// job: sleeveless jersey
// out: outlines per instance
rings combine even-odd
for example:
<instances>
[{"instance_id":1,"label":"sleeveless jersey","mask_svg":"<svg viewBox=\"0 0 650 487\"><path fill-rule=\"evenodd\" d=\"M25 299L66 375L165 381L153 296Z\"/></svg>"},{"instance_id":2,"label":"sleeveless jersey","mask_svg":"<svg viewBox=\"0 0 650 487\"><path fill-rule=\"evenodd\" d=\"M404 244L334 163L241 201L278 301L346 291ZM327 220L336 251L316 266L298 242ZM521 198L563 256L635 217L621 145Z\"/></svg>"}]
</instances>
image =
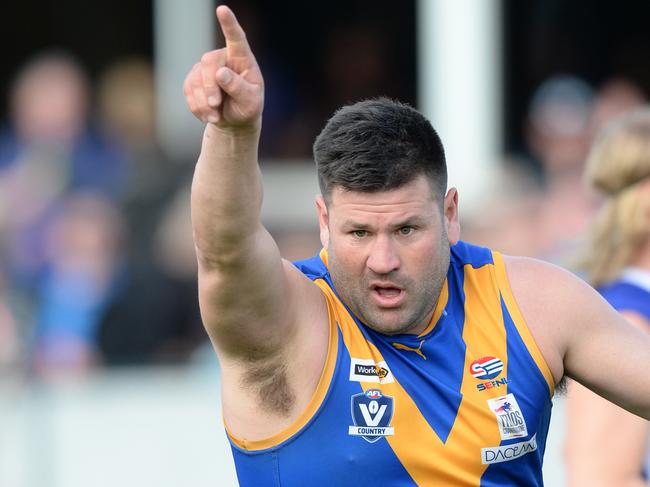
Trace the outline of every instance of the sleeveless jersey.
<instances>
[{"instance_id":1,"label":"sleeveless jersey","mask_svg":"<svg viewBox=\"0 0 650 487\"><path fill-rule=\"evenodd\" d=\"M620 312L629 311L637 313L650 322L650 273L641 269L633 268L626 268L622 273L619 279L603 286L598 289L601 294L614 308ZM650 439L649 439L643 471L644 479L650 479ZM650 328L646 331L650 332Z\"/></svg>"},{"instance_id":2,"label":"sleeveless jersey","mask_svg":"<svg viewBox=\"0 0 650 487\"><path fill-rule=\"evenodd\" d=\"M523 319L513 297L500 253L461 242L452 247L448 274L429 326L419 335L383 335L363 325L339 299L328 272L326 252L295 265L319 286L327 299L330 327L328 354L316 391L304 413L288 429L262 441L246 441L229 435L240 486L464 486L542 486L542 462L551 411L554 386L552 375Z\"/></svg>"}]
</instances>

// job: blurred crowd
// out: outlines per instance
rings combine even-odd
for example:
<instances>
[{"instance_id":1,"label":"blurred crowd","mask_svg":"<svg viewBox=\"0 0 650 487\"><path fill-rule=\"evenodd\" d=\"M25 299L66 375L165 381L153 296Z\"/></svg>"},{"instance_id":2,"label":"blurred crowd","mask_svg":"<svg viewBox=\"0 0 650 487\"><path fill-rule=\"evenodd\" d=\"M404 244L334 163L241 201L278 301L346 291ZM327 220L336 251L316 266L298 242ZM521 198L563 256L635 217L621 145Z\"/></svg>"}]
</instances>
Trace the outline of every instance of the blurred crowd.
<instances>
[{"instance_id":1,"label":"blurred crowd","mask_svg":"<svg viewBox=\"0 0 650 487\"><path fill-rule=\"evenodd\" d=\"M142 59L123 59L106 68L92 87L81 65L65 52L49 51L29 60L16 74L8 97L10 110L0 130L0 369L14 368L42 378L82 372L96 366L184 363L207 341L198 312L195 259L189 218L189 186L194 160L172 160L157 144L154 77L151 63ZM646 103L644 92L630 80L614 77L597 88L572 75L560 75L544 81L531 99L524 128L525 147L502 160L499 181L478 214L463 215L463 238L510 254L536 256L571 267L599 200L582 181L583 166L590 143L603 124L623 112ZM331 105L382 93L400 96L387 88L390 69L382 62L381 47L371 32L340 31L332 37L322 69L338 98L317 106L301 101L301 92L288 83L279 63L264 66L269 91L261 158L308 158L313 137L327 116ZM286 257L306 257L296 248L317 245L317 235L284 231L275 235ZM354 59L365 59L363 66L351 69ZM348 36L358 36L363 42L351 41ZM310 83L299 83L306 91Z\"/></svg>"},{"instance_id":2,"label":"blurred crowd","mask_svg":"<svg viewBox=\"0 0 650 487\"><path fill-rule=\"evenodd\" d=\"M31 59L16 73L9 95L10 114L0 133L0 363L41 377L81 372L98 364L166 363L183 361L204 338L196 300L195 265L190 227L187 189L192 165L185 161L169 160L157 145L155 131L154 78L150 62L140 59L122 59L106 69L92 90L83 68L66 52L51 51Z\"/></svg>"},{"instance_id":3,"label":"blurred crowd","mask_svg":"<svg viewBox=\"0 0 650 487\"><path fill-rule=\"evenodd\" d=\"M559 264L574 270L584 250L584 240L599 204L599 197L584 180L584 167L589 149L594 139L607 123L624 113L644 105L647 99L641 88L631 80L616 76L606 80L601 86L593 87L577 76L562 74L546 80L539 86L531 98L526 119L522 128L524 148L506 155L500 166L499 182L495 185L480 213L464 220L464 238L502 251L509 254L533 256Z\"/></svg>"}]
</instances>

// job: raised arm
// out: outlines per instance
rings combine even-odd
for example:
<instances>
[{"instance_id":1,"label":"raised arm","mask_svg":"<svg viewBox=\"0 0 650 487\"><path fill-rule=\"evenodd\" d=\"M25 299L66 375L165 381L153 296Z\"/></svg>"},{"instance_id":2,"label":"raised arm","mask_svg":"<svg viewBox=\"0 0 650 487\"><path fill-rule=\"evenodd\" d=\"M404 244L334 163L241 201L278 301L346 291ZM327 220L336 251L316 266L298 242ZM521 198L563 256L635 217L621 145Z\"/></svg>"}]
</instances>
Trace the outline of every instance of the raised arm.
<instances>
[{"instance_id":1,"label":"raised arm","mask_svg":"<svg viewBox=\"0 0 650 487\"><path fill-rule=\"evenodd\" d=\"M259 365L262 361L278 361L295 342L302 339L298 329L311 308L322 306L322 297L316 287L290 264L282 261L277 246L261 222L262 185L257 159L264 95L264 85L262 75L242 29L230 8L221 5L217 10L217 17L225 37L226 47L205 53L185 79L184 92L192 113L206 124L201 151L194 174L191 199L193 232L199 263L199 287L201 311L204 324L222 361L237 370L225 378L240 384L251 366L241 366L242 363Z\"/></svg>"}]
</instances>

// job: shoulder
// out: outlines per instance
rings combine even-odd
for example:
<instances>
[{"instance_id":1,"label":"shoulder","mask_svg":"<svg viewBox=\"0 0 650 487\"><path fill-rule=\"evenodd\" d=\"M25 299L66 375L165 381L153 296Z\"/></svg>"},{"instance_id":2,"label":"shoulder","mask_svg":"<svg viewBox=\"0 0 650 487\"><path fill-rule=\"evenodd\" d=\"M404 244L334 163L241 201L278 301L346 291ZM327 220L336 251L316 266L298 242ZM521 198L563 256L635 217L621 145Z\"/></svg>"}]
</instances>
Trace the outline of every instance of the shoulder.
<instances>
[{"instance_id":1,"label":"shoulder","mask_svg":"<svg viewBox=\"0 0 650 487\"><path fill-rule=\"evenodd\" d=\"M570 272L560 267L537 259L525 257L503 256L507 277L514 297L524 319L557 381L564 375L564 357L574 334L579 333L581 329L579 324L587 321L589 314L600 308L593 303L601 303L602 307L606 307L604 300L584 281Z\"/></svg>"},{"instance_id":2,"label":"shoulder","mask_svg":"<svg viewBox=\"0 0 650 487\"><path fill-rule=\"evenodd\" d=\"M550 298L550 302L545 303L546 306L569 301L580 295L592 297L597 294L593 288L583 280L569 271L553 264L533 258L503 255L503 259L510 284L517 295L523 299L538 301L545 298Z\"/></svg>"}]
</instances>

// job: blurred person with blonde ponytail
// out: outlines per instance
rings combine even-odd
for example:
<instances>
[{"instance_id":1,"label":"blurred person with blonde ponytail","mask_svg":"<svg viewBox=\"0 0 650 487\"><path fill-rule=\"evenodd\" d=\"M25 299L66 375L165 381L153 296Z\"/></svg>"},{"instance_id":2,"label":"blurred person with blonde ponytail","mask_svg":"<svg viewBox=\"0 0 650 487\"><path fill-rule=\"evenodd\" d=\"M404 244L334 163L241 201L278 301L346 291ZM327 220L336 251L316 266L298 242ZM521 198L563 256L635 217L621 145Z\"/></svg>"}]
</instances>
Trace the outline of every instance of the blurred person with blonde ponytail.
<instances>
[{"instance_id":1,"label":"blurred person with blonde ponytail","mask_svg":"<svg viewBox=\"0 0 650 487\"><path fill-rule=\"evenodd\" d=\"M608 125L596 140L587 161L586 176L590 185L602 193L605 199L592 228L589 246L583 264L583 269L589 282L596 287L607 301L635 326L650 333L650 106L625 114ZM648 421L628 412L598 396L574 381L569 389L568 404L568 424L566 449L568 485L572 487L585 486L650 487L650 457L648 443L650 430Z\"/></svg>"}]
</instances>

